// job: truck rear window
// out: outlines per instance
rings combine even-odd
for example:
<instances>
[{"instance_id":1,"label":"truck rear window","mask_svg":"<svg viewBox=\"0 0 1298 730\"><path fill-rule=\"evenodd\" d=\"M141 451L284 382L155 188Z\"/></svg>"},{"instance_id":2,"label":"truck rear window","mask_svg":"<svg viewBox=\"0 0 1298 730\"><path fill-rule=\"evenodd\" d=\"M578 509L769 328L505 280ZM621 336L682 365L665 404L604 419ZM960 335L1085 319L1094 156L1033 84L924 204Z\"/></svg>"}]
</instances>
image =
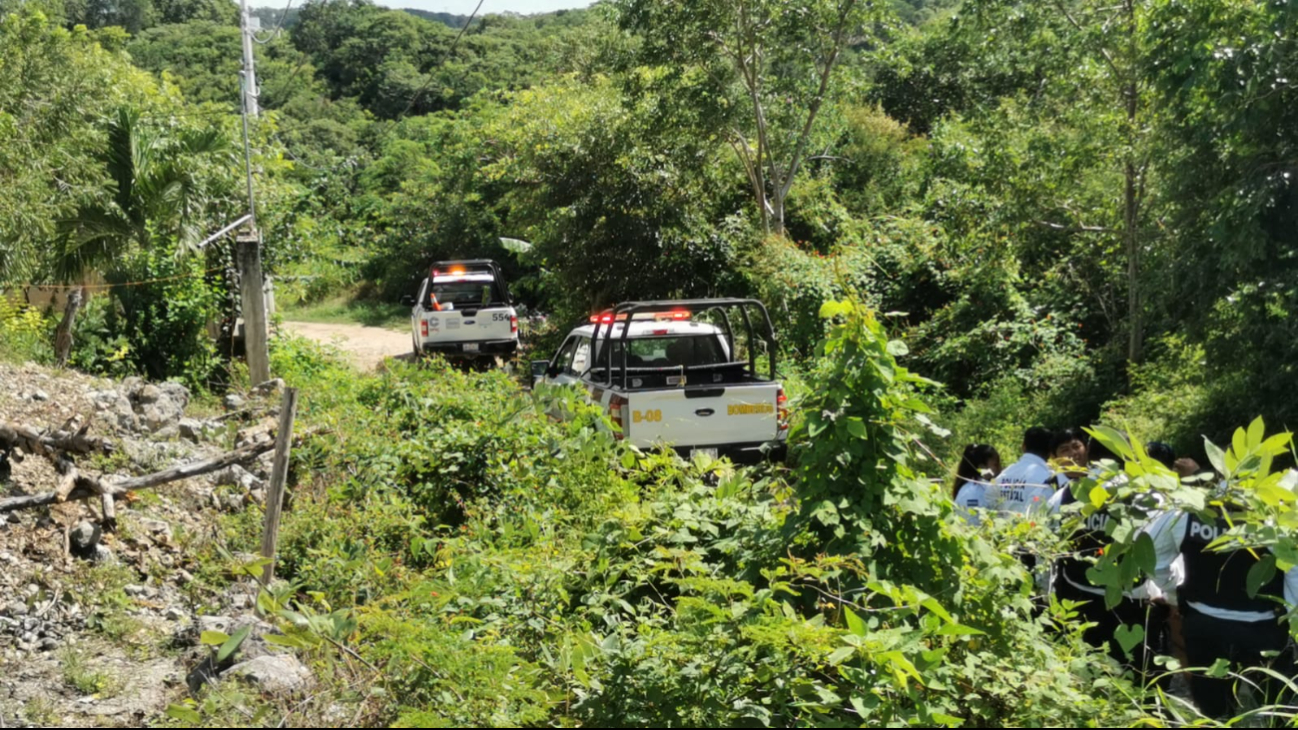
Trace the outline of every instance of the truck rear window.
<instances>
[{"instance_id":1,"label":"truck rear window","mask_svg":"<svg viewBox=\"0 0 1298 730\"><path fill-rule=\"evenodd\" d=\"M440 304L443 308L450 304L455 309L461 309L469 307L486 307L497 299L493 295L494 286L492 282L482 282L464 281L462 282L452 282L434 283L431 287L429 304L431 308L437 308L433 304Z\"/></svg>"},{"instance_id":2,"label":"truck rear window","mask_svg":"<svg viewBox=\"0 0 1298 730\"><path fill-rule=\"evenodd\" d=\"M691 335L687 336L670 336L634 339L627 342L628 351L627 368L646 368L695 367L721 364L729 361L719 338L713 335ZM613 361L615 368L621 364L621 342L614 341Z\"/></svg>"}]
</instances>

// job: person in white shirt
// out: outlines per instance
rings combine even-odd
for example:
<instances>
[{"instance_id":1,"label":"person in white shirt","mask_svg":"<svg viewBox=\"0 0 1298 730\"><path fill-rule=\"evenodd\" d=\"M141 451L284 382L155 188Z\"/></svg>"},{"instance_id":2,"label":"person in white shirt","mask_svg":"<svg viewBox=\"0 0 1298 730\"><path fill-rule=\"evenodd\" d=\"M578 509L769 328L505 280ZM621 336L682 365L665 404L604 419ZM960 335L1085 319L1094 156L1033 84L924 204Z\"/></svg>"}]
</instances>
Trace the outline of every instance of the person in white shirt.
<instances>
[{"instance_id":1,"label":"person in white shirt","mask_svg":"<svg viewBox=\"0 0 1298 730\"><path fill-rule=\"evenodd\" d=\"M1045 511L1049 500L1056 490L1053 474L1047 463L1051 453L1053 433L1044 427L1032 427L1025 433L1022 458L999 475L985 493L985 509L1006 514L1026 515Z\"/></svg>"},{"instance_id":2,"label":"person in white shirt","mask_svg":"<svg viewBox=\"0 0 1298 730\"><path fill-rule=\"evenodd\" d=\"M1251 598L1247 588L1249 571L1267 551L1238 549L1226 551L1208 550L1208 545L1230 529L1224 513L1201 515L1181 510L1171 510L1162 514L1146 530L1153 540L1156 551L1155 581L1163 594L1174 594L1181 613L1182 634L1189 666L1197 668L1211 667L1218 659L1228 659L1235 668L1268 666L1283 676L1294 676L1295 666L1287 626L1278 619L1298 602L1298 567L1275 575ZM1198 673L1190 675L1191 695L1203 714L1216 718L1232 717L1238 710L1233 678L1214 679ZM1269 699L1277 697L1264 679L1260 682ZM1274 659L1264 656L1268 652L1280 652ZM1262 680L1254 674L1252 681Z\"/></svg>"},{"instance_id":3,"label":"person in white shirt","mask_svg":"<svg viewBox=\"0 0 1298 730\"><path fill-rule=\"evenodd\" d=\"M957 473L953 491L953 496L957 506L972 524L978 524L978 518L974 510L984 507L984 495L987 485L1002 471L1000 455L993 446L986 444L970 444L965 449Z\"/></svg>"}]
</instances>

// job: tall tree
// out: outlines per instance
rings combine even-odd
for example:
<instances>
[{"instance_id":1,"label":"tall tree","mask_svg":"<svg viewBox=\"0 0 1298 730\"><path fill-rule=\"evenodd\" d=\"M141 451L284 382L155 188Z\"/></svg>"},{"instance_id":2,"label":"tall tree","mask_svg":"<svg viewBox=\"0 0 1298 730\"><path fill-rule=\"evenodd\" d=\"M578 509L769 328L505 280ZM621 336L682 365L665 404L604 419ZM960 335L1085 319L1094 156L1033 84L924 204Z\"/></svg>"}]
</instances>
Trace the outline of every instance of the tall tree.
<instances>
[{"instance_id":1,"label":"tall tree","mask_svg":"<svg viewBox=\"0 0 1298 730\"><path fill-rule=\"evenodd\" d=\"M71 216L59 221L57 244L50 266L55 279L71 283L83 280L90 272L107 266L130 250L149 250L160 240L174 241L182 252L202 240L204 213L215 195L221 168L228 168L233 158L219 159L233 150L228 138L216 129L176 130L147 125L135 109L121 107L107 123L107 144L100 159L110 183L107 188L86 197ZM56 357L61 364L68 360L81 296L71 296L56 336ZM211 175L211 161L217 162L217 175Z\"/></svg>"},{"instance_id":2,"label":"tall tree","mask_svg":"<svg viewBox=\"0 0 1298 730\"><path fill-rule=\"evenodd\" d=\"M997 58L1008 58L1011 65L1043 72L1032 101L1040 107L1042 96L1066 94L1052 100L1062 118L1084 108L1108 124L1113 136L1110 163L1117 172L1120 187L1111 192L1115 210L1103 220L1075 216L1039 221L1042 226L1073 235L1113 239L1120 243L1120 255L1125 271L1127 361L1138 362L1144 359L1146 284L1142 261L1153 240L1150 231L1149 190L1156 108L1151 104L1150 65L1147 37L1147 18L1152 0L1050 0L1044 4L1017 0L970 0L963 9L986 40L979 56L995 63ZM1059 69L1059 59L1067 59L1074 67Z\"/></svg>"},{"instance_id":3,"label":"tall tree","mask_svg":"<svg viewBox=\"0 0 1298 730\"><path fill-rule=\"evenodd\" d=\"M1147 245L1143 229L1146 223L1145 209L1151 160L1149 86L1147 82L1149 66L1143 39L1144 19L1149 3L1142 0L1121 0L1117 2L1052 0L1059 13L1086 39L1086 46L1102 60L1107 70L1105 94L1122 109L1120 132L1123 145L1119 155L1123 178L1121 233L1126 257L1128 306L1128 361L1139 362L1144 358L1145 306L1143 292L1142 249Z\"/></svg>"},{"instance_id":4,"label":"tall tree","mask_svg":"<svg viewBox=\"0 0 1298 730\"><path fill-rule=\"evenodd\" d=\"M833 90L842 55L850 47L867 43L884 11L871 0L615 0L623 28L643 35L646 59L652 63L678 64L702 68L716 81L718 92L729 95L731 104L745 113L735 116L729 130L731 145L744 166L765 232L784 235L786 203L795 180L807 159L817 121Z\"/></svg>"}]
</instances>

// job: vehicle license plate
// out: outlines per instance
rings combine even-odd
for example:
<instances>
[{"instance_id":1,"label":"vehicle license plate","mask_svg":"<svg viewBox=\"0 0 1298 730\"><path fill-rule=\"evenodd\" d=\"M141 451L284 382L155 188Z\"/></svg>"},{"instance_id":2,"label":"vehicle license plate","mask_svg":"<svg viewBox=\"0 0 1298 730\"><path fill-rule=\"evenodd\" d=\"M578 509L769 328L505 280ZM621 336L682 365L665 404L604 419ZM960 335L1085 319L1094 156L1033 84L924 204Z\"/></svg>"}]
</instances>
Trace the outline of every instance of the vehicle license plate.
<instances>
[{"instance_id":1,"label":"vehicle license plate","mask_svg":"<svg viewBox=\"0 0 1298 730\"><path fill-rule=\"evenodd\" d=\"M466 352L479 352L479 343L467 343L463 345L463 350Z\"/></svg>"}]
</instances>

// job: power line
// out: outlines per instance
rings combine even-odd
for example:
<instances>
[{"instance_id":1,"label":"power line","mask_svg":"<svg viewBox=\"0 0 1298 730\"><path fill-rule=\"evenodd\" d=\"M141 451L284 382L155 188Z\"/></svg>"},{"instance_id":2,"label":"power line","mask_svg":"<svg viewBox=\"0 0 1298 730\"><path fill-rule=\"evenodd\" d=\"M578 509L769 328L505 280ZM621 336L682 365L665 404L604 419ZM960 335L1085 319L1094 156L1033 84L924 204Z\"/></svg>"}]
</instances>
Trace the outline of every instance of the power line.
<instances>
[{"instance_id":1,"label":"power line","mask_svg":"<svg viewBox=\"0 0 1298 730\"><path fill-rule=\"evenodd\" d=\"M443 62L449 58L456 48L460 40L466 33L485 1L486 0L479 0L477 6L457 35L444 57ZM408 115L413 107L419 100L422 95L432 83L433 79L430 75L429 80L417 91L402 114L402 116Z\"/></svg>"},{"instance_id":2,"label":"power line","mask_svg":"<svg viewBox=\"0 0 1298 730\"><path fill-rule=\"evenodd\" d=\"M179 118L200 118L205 117L228 116L239 114L238 110L231 109L227 110L201 110L185 111L172 113L142 114L140 118L148 120L157 121Z\"/></svg>"},{"instance_id":3,"label":"power line","mask_svg":"<svg viewBox=\"0 0 1298 730\"><path fill-rule=\"evenodd\" d=\"M275 39L278 35L286 18L288 13L292 6L294 0L288 0L286 7L280 16L275 28L271 33L270 37L265 40L256 39L255 33L252 39L256 42L263 45L268 43Z\"/></svg>"}]
</instances>

